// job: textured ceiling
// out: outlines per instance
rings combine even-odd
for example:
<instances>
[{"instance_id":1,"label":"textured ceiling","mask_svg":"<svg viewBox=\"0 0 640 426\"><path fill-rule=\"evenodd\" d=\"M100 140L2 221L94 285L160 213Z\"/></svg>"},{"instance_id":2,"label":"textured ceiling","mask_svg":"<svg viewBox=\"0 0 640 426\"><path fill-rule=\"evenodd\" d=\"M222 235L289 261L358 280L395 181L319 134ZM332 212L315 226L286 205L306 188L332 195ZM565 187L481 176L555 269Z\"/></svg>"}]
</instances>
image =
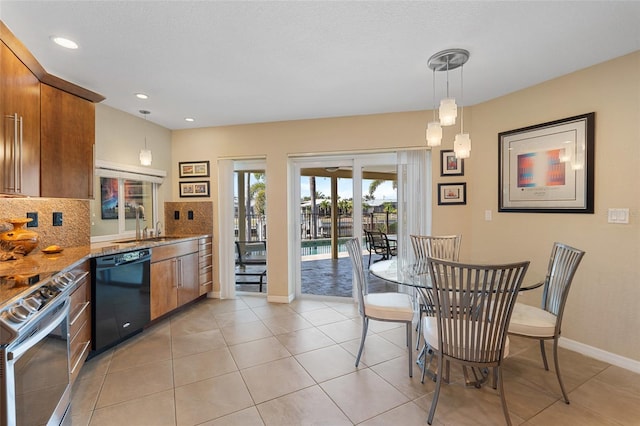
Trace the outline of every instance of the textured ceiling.
<instances>
[{"instance_id":1,"label":"textured ceiling","mask_svg":"<svg viewBox=\"0 0 640 426\"><path fill-rule=\"evenodd\" d=\"M604 1L600 2L482 1L477 2L403 1L293 1L225 2L215 1L0 1L0 18L40 61L48 72L105 96L107 105L140 116L139 109L150 109L149 121L174 129L429 109L433 106L432 73L426 66L430 55L448 48L465 48L471 53L464 70L464 105L476 104L640 49L640 2ZM74 51L63 50L48 39L53 34L73 38L81 47ZM459 70L450 72L451 92L459 99L460 75ZM444 97L445 73L437 73L436 98ZM151 96L145 101L134 98L136 91ZM184 122L185 117L196 118L193 123Z\"/></svg>"}]
</instances>

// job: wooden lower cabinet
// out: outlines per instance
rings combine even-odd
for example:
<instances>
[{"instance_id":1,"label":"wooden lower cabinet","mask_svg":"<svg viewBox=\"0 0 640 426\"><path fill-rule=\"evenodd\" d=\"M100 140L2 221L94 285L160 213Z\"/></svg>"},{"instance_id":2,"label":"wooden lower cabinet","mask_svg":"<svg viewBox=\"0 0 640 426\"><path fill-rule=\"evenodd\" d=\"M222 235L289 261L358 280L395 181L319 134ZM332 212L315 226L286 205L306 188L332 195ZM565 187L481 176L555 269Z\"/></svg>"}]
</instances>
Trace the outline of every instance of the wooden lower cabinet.
<instances>
[{"instance_id":1,"label":"wooden lower cabinet","mask_svg":"<svg viewBox=\"0 0 640 426\"><path fill-rule=\"evenodd\" d=\"M153 248L151 266L151 320L156 319L170 312L178 307L195 299L200 295L199 271L198 264L199 260L198 253L199 247L197 239L184 242L176 243Z\"/></svg>"},{"instance_id":2,"label":"wooden lower cabinet","mask_svg":"<svg viewBox=\"0 0 640 426\"><path fill-rule=\"evenodd\" d=\"M78 276L86 272L85 276L76 284L76 287L70 296L69 330L70 340L70 354L71 384L75 381L90 351L91 345L91 281L89 271L89 263L88 261L77 267L71 271Z\"/></svg>"}]
</instances>

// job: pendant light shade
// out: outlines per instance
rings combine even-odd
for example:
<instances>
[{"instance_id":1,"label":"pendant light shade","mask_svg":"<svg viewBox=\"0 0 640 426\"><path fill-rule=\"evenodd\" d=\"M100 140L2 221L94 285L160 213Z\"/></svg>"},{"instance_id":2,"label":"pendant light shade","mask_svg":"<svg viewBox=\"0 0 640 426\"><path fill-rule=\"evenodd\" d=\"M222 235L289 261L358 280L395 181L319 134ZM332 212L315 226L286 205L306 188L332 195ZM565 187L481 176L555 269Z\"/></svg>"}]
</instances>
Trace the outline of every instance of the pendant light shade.
<instances>
[{"instance_id":1,"label":"pendant light shade","mask_svg":"<svg viewBox=\"0 0 640 426\"><path fill-rule=\"evenodd\" d=\"M454 145L454 151L456 158L460 159L469 158L471 149L471 142L470 137L468 133L460 133L455 136Z\"/></svg>"},{"instance_id":2,"label":"pendant light shade","mask_svg":"<svg viewBox=\"0 0 640 426\"><path fill-rule=\"evenodd\" d=\"M439 111L439 119L442 126L450 126L455 124L457 116L457 107L456 102L454 98L446 98L441 100Z\"/></svg>"},{"instance_id":3,"label":"pendant light shade","mask_svg":"<svg viewBox=\"0 0 640 426\"><path fill-rule=\"evenodd\" d=\"M429 122L426 131L426 139L428 147L435 147L441 145L442 135L442 127L438 121L432 121L434 122Z\"/></svg>"},{"instance_id":4,"label":"pendant light shade","mask_svg":"<svg viewBox=\"0 0 640 426\"><path fill-rule=\"evenodd\" d=\"M140 164L144 166L150 166L152 163L152 153L150 150L146 149L141 149L140 152L139 156Z\"/></svg>"}]
</instances>

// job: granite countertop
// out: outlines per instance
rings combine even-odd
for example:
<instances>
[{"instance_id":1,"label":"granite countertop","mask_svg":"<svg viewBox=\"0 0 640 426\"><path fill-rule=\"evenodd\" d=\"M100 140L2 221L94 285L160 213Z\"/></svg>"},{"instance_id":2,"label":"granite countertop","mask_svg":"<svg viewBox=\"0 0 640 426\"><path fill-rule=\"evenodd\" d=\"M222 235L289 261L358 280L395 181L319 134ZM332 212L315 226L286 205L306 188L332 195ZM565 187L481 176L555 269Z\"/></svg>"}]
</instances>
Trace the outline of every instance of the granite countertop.
<instances>
[{"instance_id":1,"label":"granite countertop","mask_svg":"<svg viewBox=\"0 0 640 426\"><path fill-rule=\"evenodd\" d=\"M146 248L152 248L158 246L196 239L210 236L206 235L172 236L168 236L158 239L136 240L124 240L128 242L117 242L122 240L109 241L83 246L64 248L62 252L54 254L45 254L41 252L32 253L19 259L0 262L0 275L11 275L15 274L26 275L51 272L56 272L70 269L89 258Z\"/></svg>"}]
</instances>

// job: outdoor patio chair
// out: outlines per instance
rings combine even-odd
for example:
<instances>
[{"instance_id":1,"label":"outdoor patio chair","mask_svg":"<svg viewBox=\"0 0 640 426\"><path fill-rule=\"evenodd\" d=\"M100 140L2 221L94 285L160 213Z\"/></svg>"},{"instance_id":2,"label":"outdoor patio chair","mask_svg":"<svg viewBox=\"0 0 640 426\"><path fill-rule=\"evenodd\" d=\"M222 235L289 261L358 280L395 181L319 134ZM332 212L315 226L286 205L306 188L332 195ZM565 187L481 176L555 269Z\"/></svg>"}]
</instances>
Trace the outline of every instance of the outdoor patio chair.
<instances>
[{"instance_id":1,"label":"outdoor patio chair","mask_svg":"<svg viewBox=\"0 0 640 426\"><path fill-rule=\"evenodd\" d=\"M583 257L585 252L563 244L555 242L553 247L544 284L541 308L534 307L520 303L516 303L509 327L509 334L539 339L541 354L545 370L549 371L546 355L544 341L553 339L553 354L556 374L564 400L569 405L569 400L561 377L558 356L558 342L561 332L561 327L564 310L571 284L576 271Z\"/></svg>"},{"instance_id":2,"label":"outdoor patio chair","mask_svg":"<svg viewBox=\"0 0 640 426\"><path fill-rule=\"evenodd\" d=\"M266 265L266 241L235 241L236 249L236 262L239 266L252 265Z\"/></svg>"},{"instance_id":3,"label":"outdoor patio chair","mask_svg":"<svg viewBox=\"0 0 640 426\"><path fill-rule=\"evenodd\" d=\"M373 254L383 256L377 260L373 263L383 260L388 260L397 255L397 242L389 239L386 233L379 231L371 231L365 230L367 245L369 256L368 266L371 266L371 259Z\"/></svg>"},{"instance_id":4,"label":"outdoor patio chair","mask_svg":"<svg viewBox=\"0 0 640 426\"><path fill-rule=\"evenodd\" d=\"M412 377L413 366L411 345L412 339L413 303L410 296L405 293L368 293L368 287L363 265L362 249L358 238L352 238L345 242L352 263L354 280L357 290L359 311L363 320L361 341L356 360L355 366L358 367L363 350L368 328L369 319L384 321L406 323L406 342L408 349L409 377Z\"/></svg>"}]
</instances>

